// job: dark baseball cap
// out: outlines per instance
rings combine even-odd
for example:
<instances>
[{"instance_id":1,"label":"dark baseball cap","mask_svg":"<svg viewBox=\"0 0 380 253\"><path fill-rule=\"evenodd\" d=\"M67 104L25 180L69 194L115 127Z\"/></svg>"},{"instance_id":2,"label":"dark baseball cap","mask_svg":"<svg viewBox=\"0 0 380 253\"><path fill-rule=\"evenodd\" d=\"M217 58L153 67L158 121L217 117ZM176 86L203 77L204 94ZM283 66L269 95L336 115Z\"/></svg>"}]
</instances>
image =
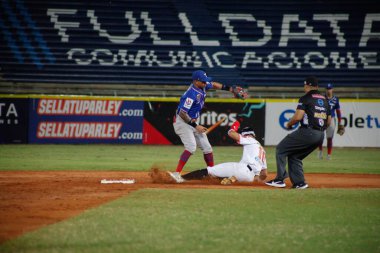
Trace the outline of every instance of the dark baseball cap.
<instances>
[{"instance_id":1,"label":"dark baseball cap","mask_svg":"<svg viewBox=\"0 0 380 253\"><path fill-rule=\"evenodd\" d=\"M192 75L192 80L197 80L203 82L210 82L212 79L212 77L208 77L206 73L205 72L201 70L196 70L198 71L194 71Z\"/></svg>"},{"instance_id":2,"label":"dark baseball cap","mask_svg":"<svg viewBox=\"0 0 380 253\"><path fill-rule=\"evenodd\" d=\"M317 87L318 85L318 79L314 76L309 76L305 79L304 84L304 85L308 85L310 86Z\"/></svg>"},{"instance_id":3,"label":"dark baseball cap","mask_svg":"<svg viewBox=\"0 0 380 253\"><path fill-rule=\"evenodd\" d=\"M247 135L251 135L256 136L254 130L250 127L244 127L241 131L241 135L243 136Z\"/></svg>"},{"instance_id":4,"label":"dark baseball cap","mask_svg":"<svg viewBox=\"0 0 380 253\"><path fill-rule=\"evenodd\" d=\"M333 89L333 85L330 83L328 83L326 89L329 89L327 90L332 89Z\"/></svg>"}]
</instances>

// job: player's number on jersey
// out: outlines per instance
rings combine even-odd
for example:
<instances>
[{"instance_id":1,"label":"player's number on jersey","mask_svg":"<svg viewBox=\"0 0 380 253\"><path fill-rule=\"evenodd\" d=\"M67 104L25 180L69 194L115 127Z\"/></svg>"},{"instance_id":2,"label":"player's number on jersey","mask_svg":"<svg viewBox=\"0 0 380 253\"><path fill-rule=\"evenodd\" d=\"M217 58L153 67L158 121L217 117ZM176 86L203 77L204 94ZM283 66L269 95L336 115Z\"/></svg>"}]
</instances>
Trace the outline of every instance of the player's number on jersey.
<instances>
[{"instance_id":1,"label":"player's number on jersey","mask_svg":"<svg viewBox=\"0 0 380 253\"><path fill-rule=\"evenodd\" d=\"M258 154L259 159L263 164L266 158L266 153L263 147L260 146L259 151L259 156Z\"/></svg>"}]
</instances>

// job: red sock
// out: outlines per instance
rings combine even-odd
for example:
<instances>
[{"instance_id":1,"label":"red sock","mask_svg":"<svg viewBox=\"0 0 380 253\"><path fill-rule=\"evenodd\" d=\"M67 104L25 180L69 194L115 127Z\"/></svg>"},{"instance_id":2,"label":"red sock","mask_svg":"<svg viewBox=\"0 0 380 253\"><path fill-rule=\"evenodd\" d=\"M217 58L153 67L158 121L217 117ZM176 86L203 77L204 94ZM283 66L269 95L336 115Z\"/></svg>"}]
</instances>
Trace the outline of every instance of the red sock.
<instances>
[{"instance_id":1,"label":"red sock","mask_svg":"<svg viewBox=\"0 0 380 253\"><path fill-rule=\"evenodd\" d=\"M212 153L204 154L204 159L208 167L210 167L214 166L214 164L213 153L211 152Z\"/></svg>"},{"instance_id":2,"label":"red sock","mask_svg":"<svg viewBox=\"0 0 380 253\"><path fill-rule=\"evenodd\" d=\"M327 145L328 151L328 155L331 155L332 151L332 138L327 138Z\"/></svg>"},{"instance_id":3,"label":"red sock","mask_svg":"<svg viewBox=\"0 0 380 253\"><path fill-rule=\"evenodd\" d=\"M319 151L322 151L323 149L323 144L320 144L319 147Z\"/></svg>"},{"instance_id":4,"label":"red sock","mask_svg":"<svg viewBox=\"0 0 380 253\"><path fill-rule=\"evenodd\" d=\"M184 151L181 155L176 169L176 172L181 172L183 168L192 154L189 151L185 150Z\"/></svg>"}]
</instances>

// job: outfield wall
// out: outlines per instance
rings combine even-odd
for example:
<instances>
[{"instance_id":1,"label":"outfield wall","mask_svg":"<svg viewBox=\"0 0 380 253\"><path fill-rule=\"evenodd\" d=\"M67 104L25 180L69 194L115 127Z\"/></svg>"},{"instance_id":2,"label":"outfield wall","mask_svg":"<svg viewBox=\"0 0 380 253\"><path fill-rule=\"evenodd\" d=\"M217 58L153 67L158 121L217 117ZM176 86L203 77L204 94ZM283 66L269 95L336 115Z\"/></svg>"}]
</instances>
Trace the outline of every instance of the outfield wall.
<instances>
[{"instance_id":1,"label":"outfield wall","mask_svg":"<svg viewBox=\"0 0 380 253\"><path fill-rule=\"evenodd\" d=\"M356 100L342 99L340 102L342 114L342 123L345 127L345 133L342 137L336 134L334 136L334 146L347 147L380 147L380 104L378 100ZM265 138L265 145L277 145L285 135L289 133L285 126L288 121L294 114L296 107L297 100L267 100L266 107ZM323 144L326 145L326 138Z\"/></svg>"},{"instance_id":2,"label":"outfield wall","mask_svg":"<svg viewBox=\"0 0 380 253\"><path fill-rule=\"evenodd\" d=\"M48 96L0 95L0 143L95 143L176 145L181 143L172 126L173 116L179 100L170 98L142 98L75 96ZM251 99L244 101L233 99L208 99L199 121L202 125L209 127L222 118L227 118L219 127L209 134L209 139L212 145L234 145L233 141L227 137L226 133L233 122L238 119L242 122L242 126L252 126L255 130L258 140L265 145L277 145L280 140L289 133L284 126L294 113L298 100ZM341 104L343 115L342 121L346 128L346 134L342 136L335 135L334 145L342 147L380 147L380 99L364 100L348 100L342 99Z\"/></svg>"}]
</instances>

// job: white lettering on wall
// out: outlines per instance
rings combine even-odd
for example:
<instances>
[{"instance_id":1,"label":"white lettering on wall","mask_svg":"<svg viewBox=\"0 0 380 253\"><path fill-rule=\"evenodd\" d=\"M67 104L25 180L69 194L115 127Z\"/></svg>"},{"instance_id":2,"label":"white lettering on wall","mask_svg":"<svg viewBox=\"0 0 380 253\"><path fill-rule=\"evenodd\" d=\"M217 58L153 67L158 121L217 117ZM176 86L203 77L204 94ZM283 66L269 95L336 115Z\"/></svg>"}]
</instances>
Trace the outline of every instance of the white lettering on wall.
<instances>
[{"instance_id":1,"label":"white lettering on wall","mask_svg":"<svg viewBox=\"0 0 380 253\"><path fill-rule=\"evenodd\" d=\"M254 16L250 14L230 14L222 13L220 14L219 15L219 19L227 34L229 34L229 37L232 42L232 46L262 46L266 44L272 37L271 27L267 25L265 21L263 20L256 20ZM256 41L242 41L238 38L238 34L234 29L230 21L234 21L232 20L243 20L251 22L256 22L258 27L263 29L263 34L264 34L263 38L260 39ZM254 31L251 32L254 33Z\"/></svg>"},{"instance_id":2,"label":"white lettering on wall","mask_svg":"<svg viewBox=\"0 0 380 253\"><path fill-rule=\"evenodd\" d=\"M227 52L217 52L213 54L213 58L216 64L221 67L226 68L235 68L236 66L236 64L223 64L221 60L220 61L220 56L228 56L231 60L231 55Z\"/></svg>"},{"instance_id":3,"label":"white lettering on wall","mask_svg":"<svg viewBox=\"0 0 380 253\"><path fill-rule=\"evenodd\" d=\"M256 57L256 53L254 52L246 52L243 60L241 68L247 68L247 65L251 63L256 64L254 63L261 64L263 63L262 58L263 57Z\"/></svg>"},{"instance_id":4,"label":"white lettering on wall","mask_svg":"<svg viewBox=\"0 0 380 253\"><path fill-rule=\"evenodd\" d=\"M340 21L346 21L350 18L348 14L314 14L313 17L314 20L322 21L326 21L330 23L330 27L332 28L333 32L336 36L336 38L338 42L338 47L345 47L346 45L346 41L344 37L344 33L341 30L338 23Z\"/></svg>"},{"instance_id":5,"label":"white lettering on wall","mask_svg":"<svg viewBox=\"0 0 380 253\"><path fill-rule=\"evenodd\" d=\"M365 18L363 30L359 45L359 47L366 47L367 45L368 40L373 39L380 39L380 32L372 32L372 24L377 21L378 22L380 21L380 17L379 13L370 13L372 14L367 14Z\"/></svg>"},{"instance_id":6,"label":"white lettering on wall","mask_svg":"<svg viewBox=\"0 0 380 253\"><path fill-rule=\"evenodd\" d=\"M330 58L331 58L335 68L338 69L340 69L340 67L342 64L346 64L349 69L353 69L357 68L357 64L355 61L354 57L353 57L351 52L348 52L346 56L347 57L341 57L339 52L331 52L330 54Z\"/></svg>"},{"instance_id":7,"label":"white lettering on wall","mask_svg":"<svg viewBox=\"0 0 380 253\"><path fill-rule=\"evenodd\" d=\"M82 59L81 57L85 56L86 58L86 50L82 48L72 48L67 52L68 58L69 60L73 60L79 65L87 65L91 64L92 60L93 57L88 57L87 55L87 59Z\"/></svg>"},{"instance_id":8,"label":"white lettering on wall","mask_svg":"<svg viewBox=\"0 0 380 253\"><path fill-rule=\"evenodd\" d=\"M322 53L318 52L308 52L305 56L305 63L310 65L313 69L323 69L327 67L329 63L328 58L323 55ZM318 58L321 62L322 63L318 63ZM312 60L315 59L315 61Z\"/></svg>"},{"instance_id":9,"label":"white lettering on wall","mask_svg":"<svg viewBox=\"0 0 380 253\"><path fill-rule=\"evenodd\" d=\"M153 44L156 45L180 45L180 41L178 40L162 40L159 35L159 33L155 30L155 26L153 25L149 16L148 12L141 12L141 17L144 21L144 25L147 27L147 31L150 32L150 36L153 40Z\"/></svg>"},{"instance_id":10,"label":"white lettering on wall","mask_svg":"<svg viewBox=\"0 0 380 253\"><path fill-rule=\"evenodd\" d=\"M165 53L167 55L158 54L153 50L138 50L134 52L119 48L116 52L109 49L96 49L87 51L85 48L72 48L67 53L69 59L79 65L88 65L96 63L100 65L107 66L113 65L134 66L138 67L143 65L148 66L171 67L177 66L182 67L202 67L204 64L211 68L217 67L226 68L247 68L251 65L259 65L266 69L273 67L280 69L290 69L294 68L299 69L306 66L315 69L324 69L330 66L336 69L341 69L343 66L349 69L355 69L359 68L359 62L366 69L380 69L380 65L377 52L359 52L358 57L353 57L353 52L347 52L343 53L337 52L332 52L328 53L324 52L313 51L302 53L292 51L288 52L275 51L265 55L258 55L253 51L246 51L241 62L236 62L230 53L225 51L218 51L211 54L205 51L177 51L171 50Z\"/></svg>"},{"instance_id":11,"label":"white lettering on wall","mask_svg":"<svg viewBox=\"0 0 380 253\"><path fill-rule=\"evenodd\" d=\"M325 47L326 43L325 39L321 38L321 33L313 31L313 27L308 25L306 20L301 20L299 19L299 15L295 14L285 14L283 17L281 33L281 36L279 44L280 47L287 47L288 45L288 41L291 40L313 40L317 41L318 48L319 47ZM297 23L299 28L303 28L305 32L291 32L290 25L292 23Z\"/></svg>"},{"instance_id":12,"label":"white lettering on wall","mask_svg":"<svg viewBox=\"0 0 380 253\"><path fill-rule=\"evenodd\" d=\"M90 19L90 23L92 24L95 31L98 31L100 37L104 37L108 38L110 42L121 44L130 44L133 42L140 36L141 32L137 23L136 24L136 20L133 16L133 12L127 11L125 13L125 17L128 21L128 25L130 26L131 30L131 34L127 36L120 36L110 35L107 31L107 30L101 28L101 24L98 21L97 16L95 16L94 10L87 10L87 15Z\"/></svg>"},{"instance_id":13,"label":"white lettering on wall","mask_svg":"<svg viewBox=\"0 0 380 253\"><path fill-rule=\"evenodd\" d=\"M79 22L69 22L59 21L58 18L59 15L73 15L77 13L77 9L48 9L47 12L47 16L48 14L51 18L50 19L53 24L54 24L54 28L58 30L58 33L61 37L61 42L68 42L69 40L69 36L66 32L68 27L69 28L78 28L79 26Z\"/></svg>"},{"instance_id":14,"label":"white lettering on wall","mask_svg":"<svg viewBox=\"0 0 380 253\"><path fill-rule=\"evenodd\" d=\"M193 46L220 46L220 45L219 41L215 40L200 40L196 32L192 30L194 29L193 28L188 18L187 17L186 13L181 12L178 16L182 23L182 24L185 28L185 32L187 32L190 36L191 41Z\"/></svg>"},{"instance_id":15,"label":"white lettering on wall","mask_svg":"<svg viewBox=\"0 0 380 253\"><path fill-rule=\"evenodd\" d=\"M361 61L362 64L364 69L380 69L380 65L378 61L378 53L376 52L359 52L359 54L358 56Z\"/></svg>"}]
</instances>

